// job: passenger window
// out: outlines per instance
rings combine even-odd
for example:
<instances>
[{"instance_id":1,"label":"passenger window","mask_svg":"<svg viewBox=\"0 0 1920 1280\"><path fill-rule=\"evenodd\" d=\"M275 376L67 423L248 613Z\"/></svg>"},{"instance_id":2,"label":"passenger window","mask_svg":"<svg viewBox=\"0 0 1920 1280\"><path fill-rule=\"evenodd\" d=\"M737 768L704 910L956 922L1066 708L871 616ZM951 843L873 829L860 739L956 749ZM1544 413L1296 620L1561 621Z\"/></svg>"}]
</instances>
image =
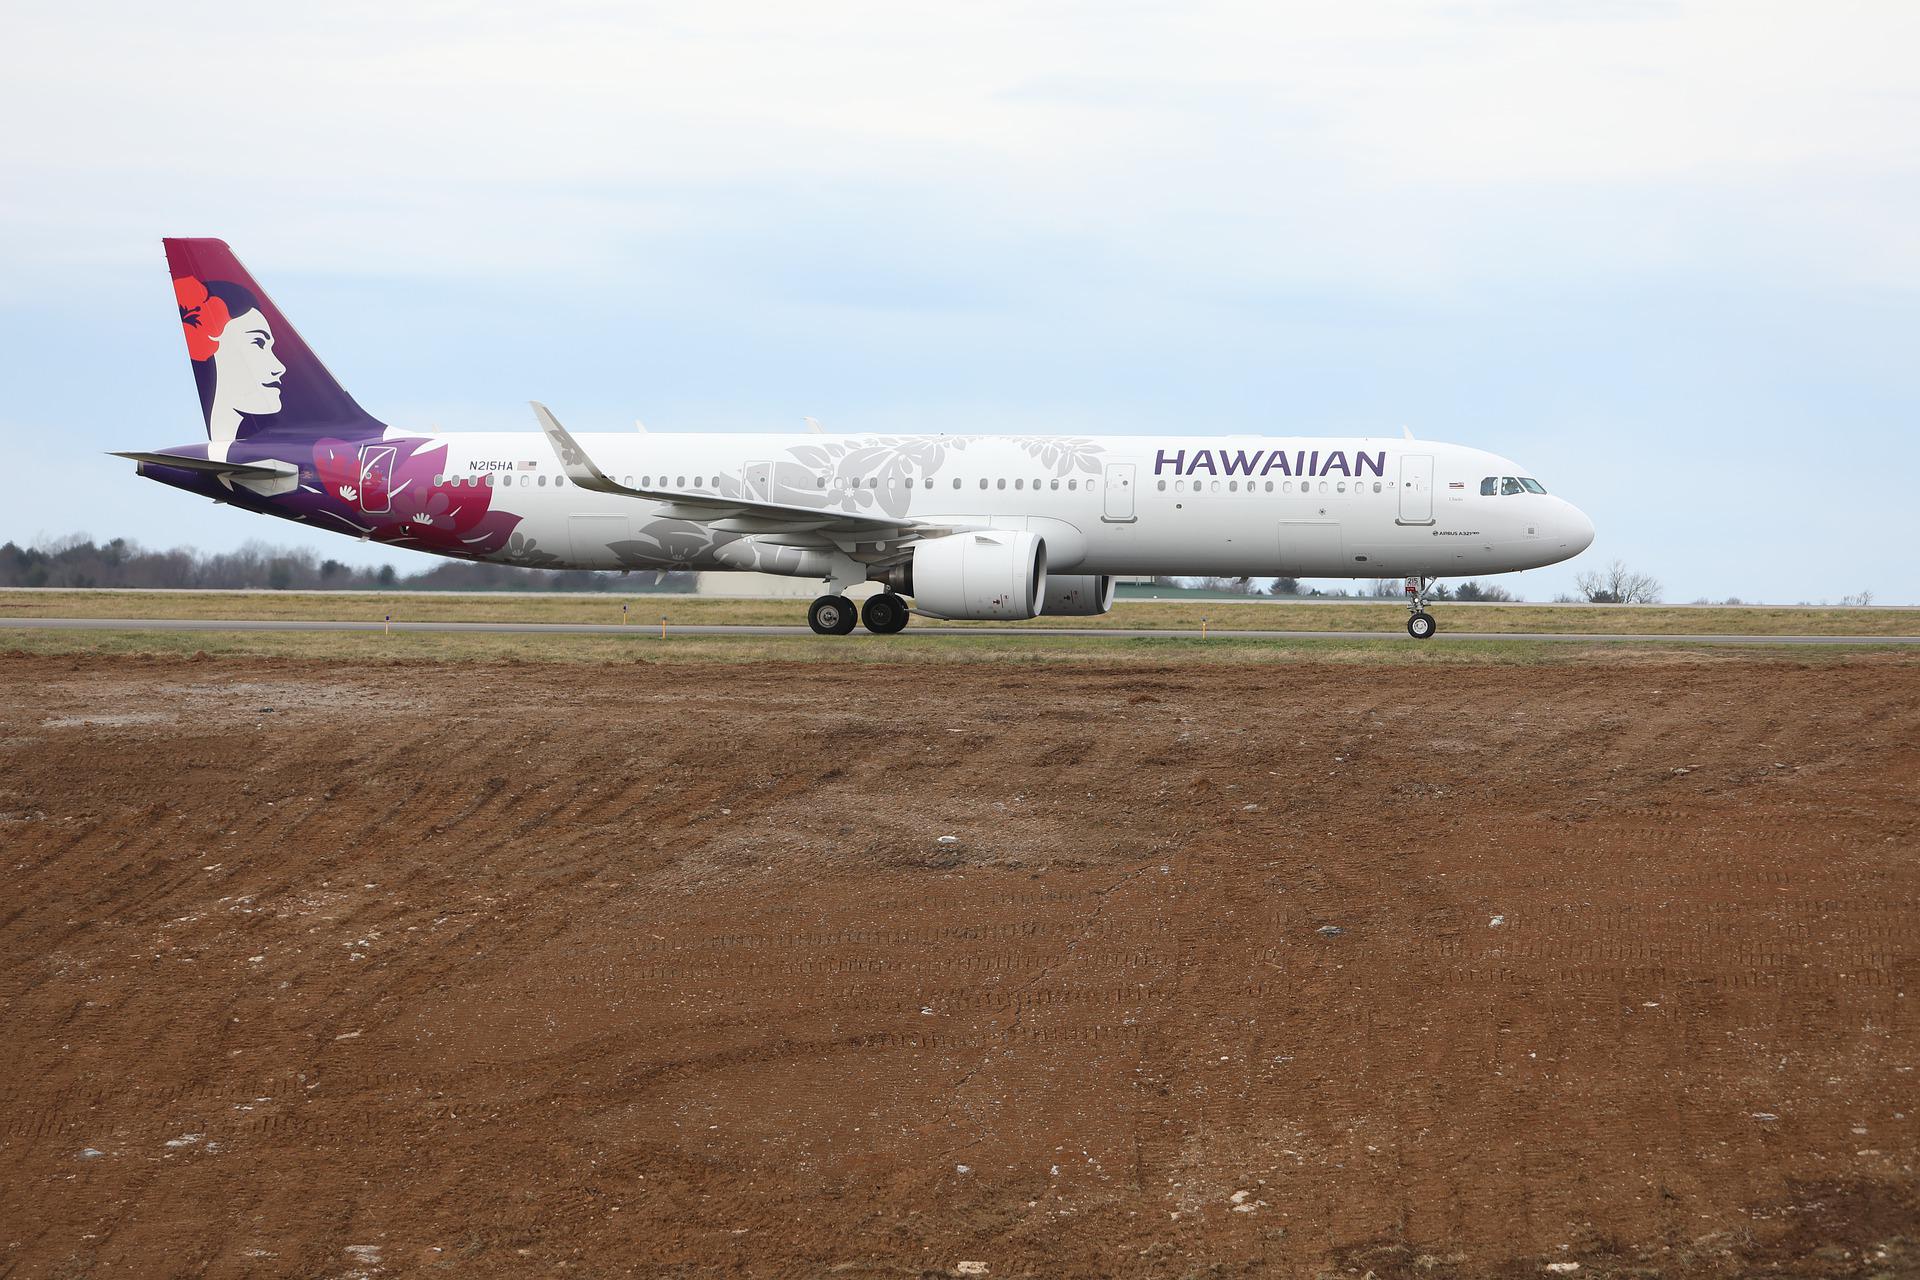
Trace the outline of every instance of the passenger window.
<instances>
[{"instance_id":1,"label":"passenger window","mask_svg":"<svg viewBox=\"0 0 1920 1280\"><path fill-rule=\"evenodd\" d=\"M681 488L686 488L686 477L682 476L676 477L676 487Z\"/></svg>"},{"instance_id":2,"label":"passenger window","mask_svg":"<svg viewBox=\"0 0 1920 1280\"><path fill-rule=\"evenodd\" d=\"M1217 494L1220 490L1220 483L1217 479L1211 482L1211 491Z\"/></svg>"},{"instance_id":3,"label":"passenger window","mask_svg":"<svg viewBox=\"0 0 1920 1280\"><path fill-rule=\"evenodd\" d=\"M1230 492L1238 492L1238 480L1228 481L1228 488Z\"/></svg>"},{"instance_id":4,"label":"passenger window","mask_svg":"<svg viewBox=\"0 0 1920 1280\"><path fill-rule=\"evenodd\" d=\"M1282 482L1282 489L1283 493L1291 493L1293 488L1291 480Z\"/></svg>"},{"instance_id":5,"label":"passenger window","mask_svg":"<svg viewBox=\"0 0 1920 1280\"><path fill-rule=\"evenodd\" d=\"M1342 481L1336 483L1336 491L1340 493L1346 493L1346 481Z\"/></svg>"},{"instance_id":6,"label":"passenger window","mask_svg":"<svg viewBox=\"0 0 1920 1280\"><path fill-rule=\"evenodd\" d=\"M1071 491L1076 489L1077 485L1077 480L1069 479L1068 484L1068 489Z\"/></svg>"},{"instance_id":7,"label":"passenger window","mask_svg":"<svg viewBox=\"0 0 1920 1280\"><path fill-rule=\"evenodd\" d=\"M996 488L1000 490L1004 490L1007 484L1006 479L1003 477L996 480Z\"/></svg>"},{"instance_id":8,"label":"passenger window","mask_svg":"<svg viewBox=\"0 0 1920 1280\"><path fill-rule=\"evenodd\" d=\"M1024 483L1023 479L1016 478L1014 484L1015 490L1024 489Z\"/></svg>"},{"instance_id":9,"label":"passenger window","mask_svg":"<svg viewBox=\"0 0 1920 1280\"><path fill-rule=\"evenodd\" d=\"M953 479L952 486L956 490L962 488L962 480L957 477Z\"/></svg>"},{"instance_id":10,"label":"passenger window","mask_svg":"<svg viewBox=\"0 0 1920 1280\"><path fill-rule=\"evenodd\" d=\"M1510 496L1524 492L1518 481L1513 477L1501 477L1501 496Z\"/></svg>"},{"instance_id":11,"label":"passenger window","mask_svg":"<svg viewBox=\"0 0 1920 1280\"><path fill-rule=\"evenodd\" d=\"M1270 493L1274 492L1274 482L1270 480L1265 482L1264 487L1265 492Z\"/></svg>"},{"instance_id":12,"label":"passenger window","mask_svg":"<svg viewBox=\"0 0 1920 1280\"><path fill-rule=\"evenodd\" d=\"M1163 479L1157 481L1157 489L1160 491L1165 491L1167 487L1166 481Z\"/></svg>"},{"instance_id":13,"label":"passenger window","mask_svg":"<svg viewBox=\"0 0 1920 1280\"><path fill-rule=\"evenodd\" d=\"M1374 493L1378 493L1382 492L1382 485L1380 481L1377 480L1373 482L1372 487Z\"/></svg>"},{"instance_id":14,"label":"passenger window","mask_svg":"<svg viewBox=\"0 0 1920 1280\"><path fill-rule=\"evenodd\" d=\"M537 484L541 487L545 487L547 478L544 474L538 477Z\"/></svg>"},{"instance_id":15,"label":"passenger window","mask_svg":"<svg viewBox=\"0 0 1920 1280\"><path fill-rule=\"evenodd\" d=\"M1328 493L1328 482L1323 480L1319 482L1319 492L1323 494Z\"/></svg>"},{"instance_id":16,"label":"passenger window","mask_svg":"<svg viewBox=\"0 0 1920 1280\"><path fill-rule=\"evenodd\" d=\"M826 479L823 475L816 478L816 489L824 489L826 485Z\"/></svg>"},{"instance_id":17,"label":"passenger window","mask_svg":"<svg viewBox=\"0 0 1920 1280\"><path fill-rule=\"evenodd\" d=\"M989 487L989 483L988 479L984 477L980 479L979 484L980 489L984 490Z\"/></svg>"},{"instance_id":18,"label":"passenger window","mask_svg":"<svg viewBox=\"0 0 1920 1280\"><path fill-rule=\"evenodd\" d=\"M651 488L653 483L651 475L643 475L641 479L641 488Z\"/></svg>"}]
</instances>

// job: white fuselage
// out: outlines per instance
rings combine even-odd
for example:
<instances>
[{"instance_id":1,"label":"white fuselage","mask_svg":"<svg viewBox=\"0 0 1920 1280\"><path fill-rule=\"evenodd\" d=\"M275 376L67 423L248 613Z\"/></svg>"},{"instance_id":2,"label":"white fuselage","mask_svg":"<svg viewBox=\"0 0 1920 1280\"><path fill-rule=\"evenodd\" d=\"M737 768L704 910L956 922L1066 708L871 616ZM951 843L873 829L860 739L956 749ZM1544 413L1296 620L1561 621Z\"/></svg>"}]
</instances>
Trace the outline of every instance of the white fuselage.
<instances>
[{"instance_id":1,"label":"white fuselage","mask_svg":"<svg viewBox=\"0 0 1920 1280\"><path fill-rule=\"evenodd\" d=\"M1467 576L1535 568L1571 558L1592 542L1593 525L1576 507L1556 496L1510 483L1528 474L1515 463L1480 450L1442 443L1386 438L877 436L580 434L579 442L609 477L627 486L734 497L967 528L1028 530L1044 537L1049 568L1059 573L1332 577ZM522 517L514 547L487 558L571 568L756 568L784 572L780 539L764 542L747 524L732 529L673 518L664 504L568 485L541 438L518 433L432 437L456 488L486 486L490 506Z\"/></svg>"}]
</instances>

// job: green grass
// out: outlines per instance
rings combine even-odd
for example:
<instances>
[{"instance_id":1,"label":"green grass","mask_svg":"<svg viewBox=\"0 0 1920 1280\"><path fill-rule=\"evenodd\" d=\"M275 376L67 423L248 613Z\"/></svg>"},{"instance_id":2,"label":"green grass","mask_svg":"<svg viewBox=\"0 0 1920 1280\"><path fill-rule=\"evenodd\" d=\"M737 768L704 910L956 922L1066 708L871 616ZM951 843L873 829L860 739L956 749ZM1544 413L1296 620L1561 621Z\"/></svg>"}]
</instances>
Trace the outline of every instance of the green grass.
<instances>
[{"instance_id":1,"label":"green grass","mask_svg":"<svg viewBox=\"0 0 1920 1280\"><path fill-rule=\"evenodd\" d=\"M1404 638L1201 639L1196 636L920 636L870 637L679 635L665 639L638 629L631 635L437 633L90 630L0 628L0 661L15 655L312 659L351 662L604 664L847 663L855 664L1060 663L1183 665L1304 662L1404 666L1630 664L1651 660L1828 662L1871 654L1878 663L1920 663L1920 650L1842 645L1795 647L1657 641L1635 644L1524 640L1421 644Z\"/></svg>"},{"instance_id":2,"label":"green grass","mask_svg":"<svg viewBox=\"0 0 1920 1280\"><path fill-rule=\"evenodd\" d=\"M671 625L728 624L797 624L804 621L806 602L661 595L550 596L537 594L353 593L151 593L112 591L35 592L0 590L0 619L41 617L272 620L379 620L389 612L396 621L620 623L625 603L629 626L656 628L664 615ZM1434 606L1445 630L1499 633L1702 634L1920 636L1920 609L1700 608L1593 606L1477 606L1442 602ZM1151 601L1122 603L1102 618L1037 618L1024 627L1111 627L1198 632L1206 618L1209 628L1402 633L1407 611L1397 602L1294 603L1286 602Z\"/></svg>"}]
</instances>

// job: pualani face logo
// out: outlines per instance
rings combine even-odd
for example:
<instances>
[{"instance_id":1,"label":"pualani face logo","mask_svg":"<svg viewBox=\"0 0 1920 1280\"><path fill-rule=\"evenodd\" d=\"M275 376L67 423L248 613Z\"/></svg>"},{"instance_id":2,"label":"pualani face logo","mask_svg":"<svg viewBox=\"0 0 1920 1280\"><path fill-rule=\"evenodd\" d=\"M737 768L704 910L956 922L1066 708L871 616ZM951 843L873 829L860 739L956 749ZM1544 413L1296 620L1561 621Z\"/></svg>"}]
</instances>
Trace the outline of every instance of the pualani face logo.
<instances>
[{"instance_id":1,"label":"pualani face logo","mask_svg":"<svg viewBox=\"0 0 1920 1280\"><path fill-rule=\"evenodd\" d=\"M211 441L221 443L236 441L245 418L277 415L282 407L282 382L287 369L276 355L273 328L249 289L227 281L203 282L190 276L173 280L176 300Z\"/></svg>"},{"instance_id":2,"label":"pualani face logo","mask_svg":"<svg viewBox=\"0 0 1920 1280\"><path fill-rule=\"evenodd\" d=\"M1169 453L1163 449L1156 451L1154 474L1229 476L1265 476L1273 474L1303 477L1338 475L1384 477L1386 452L1357 452L1350 458L1346 451L1295 450L1291 455L1283 450L1218 450L1203 448L1189 452L1183 449Z\"/></svg>"}]
</instances>

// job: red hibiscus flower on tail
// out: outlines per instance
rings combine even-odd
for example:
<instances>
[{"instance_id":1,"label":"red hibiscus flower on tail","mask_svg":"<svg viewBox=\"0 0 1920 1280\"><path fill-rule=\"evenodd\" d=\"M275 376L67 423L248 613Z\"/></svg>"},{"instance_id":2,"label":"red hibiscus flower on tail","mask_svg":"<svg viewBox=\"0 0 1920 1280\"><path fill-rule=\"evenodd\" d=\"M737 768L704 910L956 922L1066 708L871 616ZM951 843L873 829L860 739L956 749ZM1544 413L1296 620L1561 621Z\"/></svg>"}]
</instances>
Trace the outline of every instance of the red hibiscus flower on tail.
<instances>
[{"instance_id":1,"label":"red hibiscus flower on tail","mask_svg":"<svg viewBox=\"0 0 1920 1280\"><path fill-rule=\"evenodd\" d=\"M191 276L174 279L176 299L191 359L196 362L206 361L214 354L218 339L231 319L226 302L220 298L211 296L203 283Z\"/></svg>"}]
</instances>

